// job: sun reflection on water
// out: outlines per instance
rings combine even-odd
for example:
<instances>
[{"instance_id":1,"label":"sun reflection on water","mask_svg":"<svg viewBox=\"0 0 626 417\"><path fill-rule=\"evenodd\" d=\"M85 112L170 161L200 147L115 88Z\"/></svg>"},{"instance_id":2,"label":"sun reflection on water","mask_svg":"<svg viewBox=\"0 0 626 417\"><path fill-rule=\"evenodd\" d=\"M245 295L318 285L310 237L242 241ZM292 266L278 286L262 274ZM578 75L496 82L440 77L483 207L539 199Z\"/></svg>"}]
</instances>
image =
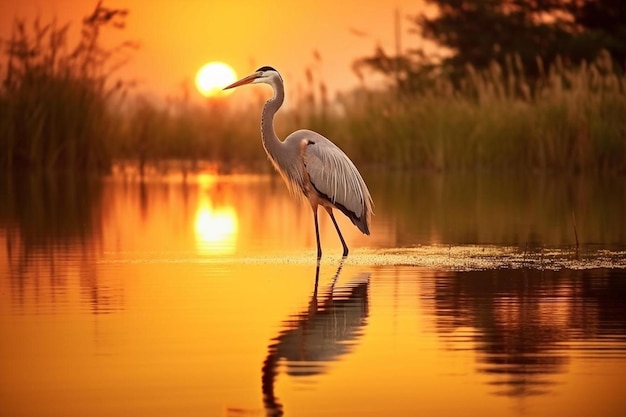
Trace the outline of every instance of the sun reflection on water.
<instances>
[{"instance_id":1,"label":"sun reflection on water","mask_svg":"<svg viewBox=\"0 0 626 417\"><path fill-rule=\"evenodd\" d=\"M202 254L231 254L235 252L238 224L236 214L232 207L216 208L212 207L211 203L207 198L199 204L195 219L195 227L196 241L198 249Z\"/></svg>"},{"instance_id":2,"label":"sun reflection on water","mask_svg":"<svg viewBox=\"0 0 626 417\"><path fill-rule=\"evenodd\" d=\"M216 179L209 175L202 175L198 177L198 182L200 190L198 205L195 216L194 226L197 250L204 255L227 255L235 252L237 239L238 225L237 213L231 205L216 206L211 198L212 191L218 191L212 189Z\"/></svg>"}]
</instances>

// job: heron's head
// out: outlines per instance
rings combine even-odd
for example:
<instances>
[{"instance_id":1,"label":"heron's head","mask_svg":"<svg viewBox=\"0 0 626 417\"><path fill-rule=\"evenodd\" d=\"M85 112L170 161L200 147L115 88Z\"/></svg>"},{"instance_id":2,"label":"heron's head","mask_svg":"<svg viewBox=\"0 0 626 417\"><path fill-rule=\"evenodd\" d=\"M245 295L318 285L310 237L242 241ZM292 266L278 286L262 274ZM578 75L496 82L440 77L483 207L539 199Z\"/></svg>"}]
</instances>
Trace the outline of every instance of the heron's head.
<instances>
[{"instance_id":1,"label":"heron's head","mask_svg":"<svg viewBox=\"0 0 626 417\"><path fill-rule=\"evenodd\" d=\"M278 82L282 84L282 78L277 70L272 67L268 66L264 66L257 69L256 71L249 75L225 87L224 90L237 87L243 85L251 83L266 83L274 86Z\"/></svg>"}]
</instances>

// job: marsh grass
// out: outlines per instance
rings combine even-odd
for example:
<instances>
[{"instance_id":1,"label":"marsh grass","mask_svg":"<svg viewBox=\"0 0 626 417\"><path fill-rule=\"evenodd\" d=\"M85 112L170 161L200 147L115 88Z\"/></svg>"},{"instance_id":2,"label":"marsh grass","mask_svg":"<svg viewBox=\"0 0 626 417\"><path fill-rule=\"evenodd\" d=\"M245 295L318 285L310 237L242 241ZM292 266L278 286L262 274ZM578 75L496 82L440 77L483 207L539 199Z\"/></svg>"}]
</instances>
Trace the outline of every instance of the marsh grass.
<instances>
[{"instance_id":1,"label":"marsh grass","mask_svg":"<svg viewBox=\"0 0 626 417\"><path fill-rule=\"evenodd\" d=\"M265 159L260 142L259 117L261 105L251 106L245 111L233 111L223 99L210 100L200 105L191 103L183 97L169 101L166 105L158 105L148 100L142 99L136 101L121 118L121 132L113 141L116 158L138 166L142 175L147 165L154 167L159 171L165 171L172 168L172 161L180 161L178 168L184 170L191 170L201 161L216 161L222 171L238 170L255 171L262 167Z\"/></svg>"},{"instance_id":2,"label":"marsh grass","mask_svg":"<svg viewBox=\"0 0 626 417\"><path fill-rule=\"evenodd\" d=\"M99 40L99 34L104 27L111 26L121 28L127 12L123 10L104 8L99 2L93 12L83 20L80 39L76 47L70 48L67 41L69 25L60 26L54 21L42 26L37 18L31 28L22 20L15 21L11 38L2 42L6 58L3 82L0 88L0 140L3 151L0 157L0 166L6 171L25 169L32 170L65 170L74 171L87 169L99 171L107 170L112 158L106 142L115 134L111 108L125 86L122 82L110 82L111 74L121 62L117 60L121 50L132 46L129 42L113 49L102 49Z\"/></svg>"},{"instance_id":3,"label":"marsh grass","mask_svg":"<svg viewBox=\"0 0 626 417\"><path fill-rule=\"evenodd\" d=\"M603 54L593 63L568 70L557 64L530 88L523 73L503 69L495 63L488 71L478 72L470 67L460 88L454 87L451 81L441 78L428 90L418 95L397 97L391 92L369 93L370 97L350 97L344 102L345 115L333 133L350 154L364 161L402 168L444 170L502 169L528 171L626 171L626 78L614 70L608 54Z\"/></svg>"},{"instance_id":4,"label":"marsh grass","mask_svg":"<svg viewBox=\"0 0 626 417\"><path fill-rule=\"evenodd\" d=\"M434 76L419 92L412 94L389 87L377 90L365 87L364 75L358 71L361 87L331 99L320 73L323 58L317 53L313 64L305 70L304 87L286 86L296 92L294 102L278 114L276 128L280 138L301 127L316 130L333 140L359 165L398 169L438 171L506 170L529 172L626 172L626 77L605 52L594 61L571 69L559 61L548 68L538 60L540 78L529 81L518 58L512 57L502 65L494 63L484 72L468 66L465 77L458 83L443 75ZM269 168L260 144L259 117L267 91L253 90L249 105L235 110L226 98L195 105L189 99L189 86L181 97L162 103L136 97L120 102L127 92L127 83L111 81L111 75L120 63L120 51L133 46L129 42L111 50L100 47L98 35L105 26L122 27L126 10L104 9L99 2L93 14L85 18L79 45L70 50L66 42L68 26L58 27L55 22L42 27L37 20L29 31L24 22L16 21L12 38L2 44L8 59L0 94L0 167L4 170L26 169L107 170L113 160L134 161L142 173L146 165L171 160L191 160L191 167L199 160L215 161L224 169L256 170Z\"/></svg>"}]
</instances>

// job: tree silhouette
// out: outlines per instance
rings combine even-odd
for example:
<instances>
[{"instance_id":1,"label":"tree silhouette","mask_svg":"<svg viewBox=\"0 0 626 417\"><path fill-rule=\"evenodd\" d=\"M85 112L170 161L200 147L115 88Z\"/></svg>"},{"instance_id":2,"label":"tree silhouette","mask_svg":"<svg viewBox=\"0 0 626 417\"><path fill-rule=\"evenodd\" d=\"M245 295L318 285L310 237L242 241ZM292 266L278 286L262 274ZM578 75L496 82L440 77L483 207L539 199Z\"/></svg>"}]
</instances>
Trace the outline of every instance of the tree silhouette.
<instances>
[{"instance_id":1,"label":"tree silhouette","mask_svg":"<svg viewBox=\"0 0 626 417\"><path fill-rule=\"evenodd\" d=\"M438 11L434 14L423 13L409 18L412 25L411 31L419 34L422 38L439 46L445 52L442 59L427 53L422 49L408 51L400 56L389 55L378 46L373 56L361 59L356 63L398 79L398 88L415 92L427 81L431 79L434 72L447 74L457 80L466 73L468 65L479 71L496 62L512 70L511 62L515 62L515 71L521 71L532 79L541 76L543 70L559 59L565 65L577 65L584 61L591 61L606 50L618 65L614 70L620 71L626 59L626 3L620 0L426 0L428 4Z\"/></svg>"}]
</instances>

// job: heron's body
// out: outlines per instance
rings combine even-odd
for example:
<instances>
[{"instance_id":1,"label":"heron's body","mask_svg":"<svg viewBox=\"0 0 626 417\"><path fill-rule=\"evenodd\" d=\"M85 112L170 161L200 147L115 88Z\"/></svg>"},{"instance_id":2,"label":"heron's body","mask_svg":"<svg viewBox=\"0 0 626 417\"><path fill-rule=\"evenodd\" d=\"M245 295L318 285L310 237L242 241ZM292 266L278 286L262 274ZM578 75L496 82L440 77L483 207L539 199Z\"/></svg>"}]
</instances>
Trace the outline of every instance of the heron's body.
<instances>
[{"instance_id":1,"label":"heron's body","mask_svg":"<svg viewBox=\"0 0 626 417\"><path fill-rule=\"evenodd\" d=\"M281 145L287 152L275 157L269 149L267 152L276 169L282 176L293 195L303 195L310 203L314 210L318 205L327 208L336 208L343 212L363 233L369 234L369 221L371 210L369 202L369 193L365 184L354 165L342 163L343 151L323 136L313 131L307 130L298 130L287 137ZM287 169L282 168L289 165Z\"/></svg>"},{"instance_id":2,"label":"heron's body","mask_svg":"<svg viewBox=\"0 0 626 417\"><path fill-rule=\"evenodd\" d=\"M270 67L262 67L249 76L225 88L231 88L248 83L261 82L271 85L275 95L267 101L263 109L261 121L261 129L263 145L268 156L276 169L282 176L293 195L306 197L313 210L316 233L318 258L321 258L321 250L317 212L319 206L324 207L333 221L343 247L345 257L348 253L348 248L342 236L332 210L336 208L342 212L365 234L369 235L369 225L372 212L372 199L365 183L356 167L343 151L328 139L318 133L308 130L299 130L291 134L283 141L279 140L274 131L273 120L275 114L284 101L284 89L282 79L277 71Z\"/></svg>"}]
</instances>

